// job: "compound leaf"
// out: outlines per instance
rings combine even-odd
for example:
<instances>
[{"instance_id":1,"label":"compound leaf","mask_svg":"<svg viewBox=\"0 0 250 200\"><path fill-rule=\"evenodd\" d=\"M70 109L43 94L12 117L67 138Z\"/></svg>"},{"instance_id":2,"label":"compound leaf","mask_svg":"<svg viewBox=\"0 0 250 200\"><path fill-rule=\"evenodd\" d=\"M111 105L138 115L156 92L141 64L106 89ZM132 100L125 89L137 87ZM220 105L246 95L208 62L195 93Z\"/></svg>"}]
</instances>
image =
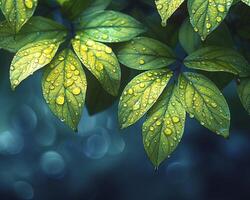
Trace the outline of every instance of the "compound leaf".
<instances>
[{"instance_id":1,"label":"compound leaf","mask_svg":"<svg viewBox=\"0 0 250 200\"><path fill-rule=\"evenodd\" d=\"M122 42L130 40L136 36L140 34L145 31L144 27L138 21L131 17L122 13L113 11L99 11L101 12L96 12L90 15L80 17L76 23L76 28L79 32L84 33L84 35L96 41L109 43L118 42Z\"/></svg>"},{"instance_id":2,"label":"compound leaf","mask_svg":"<svg viewBox=\"0 0 250 200\"><path fill-rule=\"evenodd\" d=\"M242 103L244 107L250 116L250 78L244 78L240 80L240 83L237 88L238 92L238 94Z\"/></svg>"},{"instance_id":3,"label":"compound leaf","mask_svg":"<svg viewBox=\"0 0 250 200\"><path fill-rule=\"evenodd\" d=\"M15 56L11 64L10 71L10 80L12 89L14 89L25 79L41 68L50 63L58 49L60 44L61 43L56 40L44 40L33 43L31 43L25 46L18 51Z\"/></svg>"},{"instance_id":4,"label":"compound leaf","mask_svg":"<svg viewBox=\"0 0 250 200\"><path fill-rule=\"evenodd\" d=\"M84 104L85 100L87 85L86 77L82 67L81 63L75 54L70 49L66 49L56 56L53 60L45 69L43 77L42 82L43 95L50 108L55 115L76 132L77 127L81 117Z\"/></svg>"},{"instance_id":5,"label":"compound leaf","mask_svg":"<svg viewBox=\"0 0 250 200\"><path fill-rule=\"evenodd\" d=\"M118 115L121 128L125 128L133 124L139 120L153 105L157 100L168 83L173 74L171 70L165 69L160 69L156 70L153 70L142 73L135 77L125 88L120 99L118 110Z\"/></svg>"},{"instance_id":6,"label":"compound leaf","mask_svg":"<svg viewBox=\"0 0 250 200\"><path fill-rule=\"evenodd\" d=\"M162 95L148 113L146 121L144 122L142 130L144 147L146 151L148 156L155 167L157 167L175 150L181 139L184 131L185 122L186 116L186 112L184 108L179 100L178 88L172 85L165 89Z\"/></svg>"},{"instance_id":7,"label":"compound leaf","mask_svg":"<svg viewBox=\"0 0 250 200\"><path fill-rule=\"evenodd\" d=\"M15 33L19 32L19 31L26 22L30 19L34 12L37 6L37 0L0 0L0 6L5 17L13 29Z\"/></svg>"},{"instance_id":8,"label":"compound leaf","mask_svg":"<svg viewBox=\"0 0 250 200\"><path fill-rule=\"evenodd\" d=\"M40 40L51 39L56 39L59 41L63 39L66 35L67 33L65 27L49 19L42 17L32 17L24 26L18 33L14 33L10 26L9 26L8 22L5 21L0 23L0 47L7 50L12 52L16 52L21 48L27 44L36 42Z\"/></svg>"},{"instance_id":9,"label":"compound leaf","mask_svg":"<svg viewBox=\"0 0 250 200\"><path fill-rule=\"evenodd\" d=\"M214 132L226 138L229 136L230 118L230 113L228 105L225 99L220 91L214 83L204 76L196 73L187 73L180 74L178 85L179 85L180 99L184 106L186 110L190 115L190 117L194 117L204 126Z\"/></svg>"},{"instance_id":10,"label":"compound leaf","mask_svg":"<svg viewBox=\"0 0 250 200\"><path fill-rule=\"evenodd\" d=\"M205 40L206 38L211 32L217 28L219 24L223 21L227 14L234 0L190 0L188 2L188 7L191 23L193 25L195 32L198 32L201 37L202 40Z\"/></svg>"},{"instance_id":11,"label":"compound leaf","mask_svg":"<svg viewBox=\"0 0 250 200\"><path fill-rule=\"evenodd\" d=\"M144 37L138 37L129 42L126 43L119 48L118 55L118 60L124 65L130 68L141 70L156 69L165 67L175 62L175 55L173 51L166 45L156 40L150 38Z\"/></svg>"},{"instance_id":12,"label":"compound leaf","mask_svg":"<svg viewBox=\"0 0 250 200\"><path fill-rule=\"evenodd\" d=\"M111 48L101 43L99 43L87 38L83 35L77 35L75 39L71 41L74 49L74 50L81 61L88 69L99 81L104 89L113 96L117 95L119 90L121 78L121 71L119 63L116 57Z\"/></svg>"},{"instance_id":13,"label":"compound leaf","mask_svg":"<svg viewBox=\"0 0 250 200\"><path fill-rule=\"evenodd\" d=\"M221 47L209 46L211 47L206 47L198 50L188 56L184 61L184 63L187 67L206 71L217 71L228 72L242 77L247 76L250 74L250 67L248 63L245 58L238 53L232 49Z\"/></svg>"},{"instance_id":14,"label":"compound leaf","mask_svg":"<svg viewBox=\"0 0 250 200\"><path fill-rule=\"evenodd\" d=\"M155 0L155 1L157 8L158 11L162 19L162 25L166 27L167 21L172 15L181 5L184 1L185 0Z\"/></svg>"}]
</instances>

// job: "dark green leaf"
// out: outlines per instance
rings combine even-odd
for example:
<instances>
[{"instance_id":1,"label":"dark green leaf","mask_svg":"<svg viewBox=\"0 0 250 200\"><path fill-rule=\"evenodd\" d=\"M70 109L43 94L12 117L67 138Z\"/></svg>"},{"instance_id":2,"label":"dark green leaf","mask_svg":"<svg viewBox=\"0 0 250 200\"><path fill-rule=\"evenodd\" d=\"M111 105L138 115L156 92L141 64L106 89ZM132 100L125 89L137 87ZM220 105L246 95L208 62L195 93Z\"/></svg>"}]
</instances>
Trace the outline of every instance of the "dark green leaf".
<instances>
[{"instance_id":1,"label":"dark green leaf","mask_svg":"<svg viewBox=\"0 0 250 200\"><path fill-rule=\"evenodd\" d=\"M141 70L156 69L165 67L175 62L175 55L173 51L166 45L156 40L150 38L142 37L138 37L129 42L126 43L119 48L118 54L118 58L121 63L130 68Z\"/></svg>"},{"instance_id":2,"label":"dark green leaf","mask_svg":"<svg viewBox=\"0 0 250 200\"><path fill-rule=\"evenodd\" d=\"M16 52L21 48L27 44L36 42L40 40L51 39L56 39L60 41L65 37L67 33L65 27L49 19L42 17L32 17L24 26L18 33L14 33L7 22L5 21L0 23L0 47L7 50L12 52Z\"/></svg>"},{"instance_id":3,"label":"dark green leaf","mask_svg":"<svg viewBox=\"0 0 250 200\"><path fill-rule=\"evenodd\" d=\"M84 35L96 41L111 43L116 42L122 42L130 40L145 31L144 27L138 21L131 17L122 13L113 11L101 11L90 15L81 17L77 20L76 24L76 28L80 33L84 33Z\"/></svg>"},{"instance_id":4,"label":"dark green leaf","mask_svg":"<svg viewBox=\"0 0 250 200\"><path fill-rule=\"evenodd\" d=\"M206 47L198 50L191 54L184 60L184 64L188 67L193 69L197 69L207 71L218 71L227 72L244 77L249 75L250 73L250 67L248 63L245 58L235 51L231 49L227 48L211 46L212 47Z\"/></svg>"},{"instance_id":5,"label":"dark green leaf","mask_svg":"<svg viewBox=\"0 0 250 200\"><path fill-rule=\"evenodd\" d=\"M238 92L238 94L242 103L244 107L250 116L250 78L244 78L240 80L240 83L237 88Z\"/></svg>"}]
</instances>

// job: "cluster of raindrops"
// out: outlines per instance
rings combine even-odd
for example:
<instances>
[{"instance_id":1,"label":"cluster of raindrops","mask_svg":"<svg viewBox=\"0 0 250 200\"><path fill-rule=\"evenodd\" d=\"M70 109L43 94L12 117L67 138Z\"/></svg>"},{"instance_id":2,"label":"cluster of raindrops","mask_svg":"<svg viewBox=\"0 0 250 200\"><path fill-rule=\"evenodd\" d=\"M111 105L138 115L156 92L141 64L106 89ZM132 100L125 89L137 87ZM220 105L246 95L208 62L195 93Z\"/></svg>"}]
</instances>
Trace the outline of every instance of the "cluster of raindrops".
<instances>
[{"instance_id":1,"label":"cluster of raindrops","mask_svg":"<svg viewBox=\"0 0 250 200\"><path fill-rule=\"evenodd\" d=\"M199 9L202 7L195 4L197 3L193 3L193 6L191 12L190 18L194 23L194 28L195 32L203 33L204 30L206 30L206 34L202 34L201 40L205 40L206 35L210 33L215 28L220 24L225 17L227 12L232 4L233 0L226 0L218 2L219 1L213 0L206 0L208 5L207 8L209 10L204 11L204 9ZM201 17L204 17L204 27L203 27L199 24ZM204 12L208 12L205 15Z\"/></svg>"},{"instance_id":2,"label":"cluster of raindrops","mask_svg":"<svg viewBox=\"0 0 250 200\"><path fill-rule=\"evenodd\" d=\"M59 54L55 61L50 64L46 74L44 78L43 89L44 96L47 102L51 108L57 107L55 112L65 105L67 102L67 106L71 105L74 111L73 115L80 116L81 112L85 99L85 95L87 86L86 78L82 70L80 61L78 61L75 55L70 50L66 50ZM60 116L62 121L65 121L65 116L66 118L67 113L61 113ZM78 103L74 108L75 101ZM68 94L72 94L74 97L74 100L71 95ZM73 117L73 122L76 122Z\"/></svg>"},{"instance_id":3,"label":"cluster of raindrops","mask_svg":"<svg viewBox=\"0 0 250 200\"><path fill-rule=\"evenodd\" d=\"M120 77L121 75L118 61L111 48L105 45L84 37L84 34L80 34L82 35L77 35L73 41L72 40L73 47L80 58L82 62L96 77L98 79L102 82L106 82L110 79L114 81L120 81ZM111 87L106 87L107 90L112 93L113 92ZM105 77L105 76L109 76L110 77Z\"/></svg>"},{"instance_id":4,"label":"cluster of raindrops","mask_svg":"<svg viewBox=\"0 0 250 200\"><path fill-rule=\"evenodd\" d=\"M10 74L12 86L14 88L20 84L20 82L26 78L31 75L36 71L44 66L50 62L55 54L59 45L56 41L57 40L43 40L45 41L40 41L36 43L28 45L23 48L17 53L12 62L10 69Z\"/></svg>"},{"instance_id":5,"label":"cluster of raindrops","mask_svg":"<svg viewBox=\"0 0 250 200\"><path fill-rule=\"evenodd\" d=\"M159 97L162 91L165 87L172 75L172 72L168 70L154 70L146 72L139 75L132 80L124 90L122 95L120 99L120 104L119 108L121 109L120 113L128 113L122 117L121 121L124 125L124 123L129 123L127 124L133 123L139 119L156 101ZM135 114L132 115L128 114L131 112Z\"/></svg>"}]
</instances>

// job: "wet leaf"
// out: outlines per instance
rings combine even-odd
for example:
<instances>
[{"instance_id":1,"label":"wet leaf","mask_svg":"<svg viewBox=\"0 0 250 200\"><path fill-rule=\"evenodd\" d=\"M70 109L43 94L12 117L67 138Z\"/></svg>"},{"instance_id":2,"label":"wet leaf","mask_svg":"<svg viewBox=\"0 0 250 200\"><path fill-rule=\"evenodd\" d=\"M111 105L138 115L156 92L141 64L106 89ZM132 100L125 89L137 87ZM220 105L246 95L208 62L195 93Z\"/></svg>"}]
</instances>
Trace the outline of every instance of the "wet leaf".
<instances>
[{"instance_id":1,"label":"wet leaf","mask_svg":"<svg viewBox=\"0 0 250 200\"><path fill-rule=\"evenodd\" d=\"M99 43L87 38L82 35L77 35L75 39L71 41L74 49L74 50L82 62L87 68L99 81L104 89L113 96L117 95L119 90L121 78L121 73L120 66L116 57L111 48L103 44Z\"/></svg>"},{"instance_id":2,"label":"wet leaf","mask_svg":"<svg viewBox=\"0 0 250 200\"><path fill-rule=\"evenodd\" d=\"M41 68L50 63L58 49L60 44L61 43L55 40L43 40L33 43L31 43L25 46L18 51L15 56L11 64L10 71L10 80L12 89L14 89L25 79Z\"/></svg>"},{"instance_id":3,"label":"wet leaf","mask_svg":"<svg viewBox=\"0 0 250 200\"><path fill-rule=\"evenodd\" d=\"M30 18L33 14L37 6L37 0L0 0L0 6L2 11L5 16L5 17L15 32L17 33L22 27Z\"/></svg>"},{"instance_id":4,"label":"wet leaf","mask_svg":"<svg viewBox=\"0 0 250 200\"><path fill-rule=\"evenodd\" d=\"M96 41L103 42L111 43L118 42L122 42L130 40L145 31L144 27L138 21L131 17L122 13L113 11L99 11L101 12L96 12L90 15L84 16L79 18L76 23L76 28L79 33L84 33L84 35Z\"/></svg>"},{"instance_id":5,"label":"wet leaf","mask_svg":"<svg viewBox=\"0 0 250 200\"><path fill-rule=\"evenodd\" d=\"M53 60L45 69L43 77L42 82L43 95L50 108L55 115L76 132L77 127L81 117L83 108L84 107L87 84L86 77L82 67L81 63L75 54L69 49L65 49L53 59Z\"/></svg>"},{"instance_id":6,"label":"wet leaf","mask_svg":"<svg viewBox=\"0 0 250 200\"><path fill-rule=\"evenodd\" d=\"M157 8L158 11L162 19L162 25L166 27L167 21L172 15L181 5L184 1L185 0L155 0L155 1Z\"/></svg>"},{"instance_id":7,"label":"wet leaf","mask_svg":"<svg viewBox=\"0 0 250 200\"><path fill-rule=\"evenodd\" d=\"M208 35L214 30L218 27L219 24L223 21L227 14L233 2L233 0L212 0L214 1L208 0L189 0L188 3L188 7L191 23L193 25L195 32L198 32L201 37L202 40L205 40Z\"/></svg>"},{"instance_id":8,"label":"wet leaf","mask_svg":"<svg viewBox=\"0 0 250 200\"><path fill-rule=\"evenodd\" d=\"M242 104L250 116L250 78L244 78L240 80L240 83L237 88L238 92L238 94L242 103Z\"/></svg>"},{"instance_id":9,"label":"wet leaf","mask_svg":"<svg viewBox=\"0 0 250 200\"><path fill-rule=\"evenodd\" d=\"M10 26L9 25L6 21L0 23L0 47L7 50L12 52L16 52L21 48L27 44L36 42L40 40L51 39L56 39L60 41L66 36L67 32L64 26L61 25L49 19L42 17L32 17L24 26L18 33L14 33Z\"/></svg>"},{"instance_id":10,"label":"wet leaf","mask_svg":"<svg viewBox=\"0 0 250 200\"><path fill-rule=\"evenodd\" d=\"M175 62L175 55L173 51L166 45L156 40L150 38L144 37L138 37L129 42L126 43L119 48L118 55L118 59L121 63L130 68L141 70L156 69L165 67Z\"/></svg>"},{"instance_id":11,"label":"wet leaf","mask_svg":"<svg viewBox=\"0 0 250 200\"><path fill-rule=\"evenodd\" d=\"M118 113L119 121L121 128L125 128L137 122L154 104L157 100L168 83L173 74L171 70L165 69L160 69L156 70L153 70L142 73L135 77L125 88L120 99L118 109Z\"/></svg>"},{"instance_id":12,"label":"wet leaf","mask_svg":"<svg viewBox=\"0 0 250 200\"><path fill-rule=\"evenodd\" d=\"M204 126L210 130L226 138L229 136L230 118L230 113L228 105L225 99L220 91L214 83L204 76L196 73L187 73L180 74L178 85L179 85L180 99L187 112L189 113L191 118L194 117L200 122L202 126Z\"/></svg>"},{"instance_id":13,"label":"wet leaf","mask_svg":"<svg viewBox=\"0 0 250 200\"><path fill-rule=\"evenodd\" d=\"M218 47L212 46L210 47L206 47L198 50L189 55L184 61L184 64L188 67L193 69L197 69L207 71L213 71L213 72L217 71L227 72L244 77L249 75L250 73L250 67L246 59L237 52L232 49L222 47Z\"/></svg>"},{"instance_id":14,"label":"wet leaf","mask_svg":"<svg viewBox=\"0 0 250 200\"><path fill-rule=\"evenodd\" d=\"M151 109L147 115L147 118L143 125L142 131L144 147L146 151L149 158L155 167L157 167L175 150L179 143L182 137L184 130L186 116L186 112L184 108L179 100L178 88L172 85L165 89L163 93L159 99Z\"/></svg>"}]
</instances>

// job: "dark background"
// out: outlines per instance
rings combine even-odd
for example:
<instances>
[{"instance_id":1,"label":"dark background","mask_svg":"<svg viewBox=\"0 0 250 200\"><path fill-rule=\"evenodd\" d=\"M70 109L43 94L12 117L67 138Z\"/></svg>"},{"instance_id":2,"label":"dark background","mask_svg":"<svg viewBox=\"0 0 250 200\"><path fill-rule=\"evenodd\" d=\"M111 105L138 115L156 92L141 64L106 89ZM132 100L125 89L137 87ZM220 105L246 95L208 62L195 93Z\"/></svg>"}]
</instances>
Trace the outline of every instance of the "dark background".
<instances>
[{"instance_id":1,"label":"dark background","mask_svg":"<svg viewBox=\"0 0 250 200\"><path fill-rule=\"evenodd\" d=\"M231 134L230 138L226 140L200 126L194 119L187 119L184 137L174 154L155 171L150 162L147 158L143 148L141 133L141 125L143 120L130 128L122 131L118 130L117 115L117 101L108 109L93 116L89 116L86 108L79 127L79 133L73 133L53 116L43 100L40 83L41 72L37 73L22 84L15 92L11 91L8 76L8 70L13 55L0 50L0 160L0 200L15 199L67 199L98 200L102 199L117 200L129 200L148 199L160 200L164 199L179 200L234 200L250 200L250 118L242 107L237 96L235 83L231 83L224 91L226 98L230 105L232 117ZM138 19L141 13L148 14L156 13L154 8L137 1L115 1L112 6L127 13L131 13ZM181 9L176 17L175 25L178 25L178 19L186 16ZM48 11L40 9L35 15L43 15ZM183 55L183 50L179 47L176 52ZM159 16L156 15L160 24Z\"/></svg>"}]
</instances>

